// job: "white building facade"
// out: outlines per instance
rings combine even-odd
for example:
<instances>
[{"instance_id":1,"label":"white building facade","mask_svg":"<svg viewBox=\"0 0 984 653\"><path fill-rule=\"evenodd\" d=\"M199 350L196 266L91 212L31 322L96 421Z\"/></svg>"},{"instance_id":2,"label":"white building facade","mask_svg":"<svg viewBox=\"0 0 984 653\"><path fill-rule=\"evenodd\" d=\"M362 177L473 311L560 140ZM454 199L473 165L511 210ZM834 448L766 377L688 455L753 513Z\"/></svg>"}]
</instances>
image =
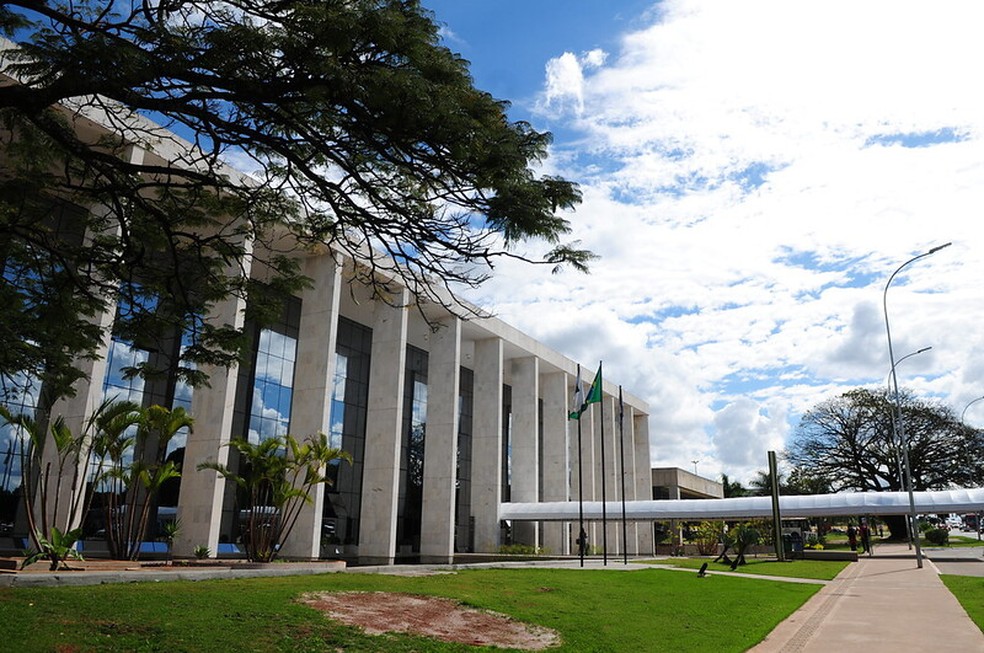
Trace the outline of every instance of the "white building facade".
<instances>
[{"instance_id":1,"label":"white building facade","mask_svg":"<svg viewBox=\"0 0 984 653\"><path fill-rule=\"evenodd\" d=\"M382 302L352 279L352 261L326 251L304 258L304 272L314 283L299 296L288 298L280 323L260 327L243 323L245 301L235 298L218 307L210 319L245 328L251 339L251 357L238 367L209 369L209 387L154 388L155 381L125 380L121 369L154 354L112 338L90 371L92 380L61 408L77 420L106 396L122 397L148 405L168 396L195 417L194 431L174 439L168 457L182 464L182 478L161 492L160 506L175 508L181 527L174 545L176 555L189 555L202 544L220 555L234 551L240 532L237 492L214 472L195 470L206 459L236 465L227 443L233 438L260 439L289 432L297 438L321 431L353 458L328 470L333 484L319 487L283 549L282 556L303 559L338 557L362 563L385 564L403 561L451 562L458 553L494 553L507 543L535 546L554 554L569 554L577 532L569 523L507 523L499 519L502 502L577 501L580 486L587 501L601 499L603 482L608 501L650 499L648 411L644 402L623 391L622 419L619 424L618 388L606 383L601 404L592 404L581 418L581 451L578 465L577 422L570 420L577 364L495 318L460 319L439 305L416 306L405 290ZM650 554L653 550L649 528L630 525L625 542L619 524L609 524L608 553ZM593 525L588 538L601 542L600 525ZM601 468L601 446L605 447L606 466Z\"/></svg>"},{"instance_id":2,"label":"white building facade","mask_svg":"<svg viewBox=\"0 0 984 653\"><path fill-rule=\"evenodd\" d=\"M601 499L603 483L609 501L650 498L648 406L630 393L623 392L623 419L619 422L618 387L606 383L601 404L592 404L581 418L582 446L578 452L575 421L568 420L578 364L493 317L462 320L439 303L418 303L396 279L388 281L386 299L362 284L358 261L324 247L293 251L312 286L287 300L278 323L259 326L245 321L247 299L232 296L212 307L208 322L245 329L250 339L248 354L238 366L204 369L210 385L192 389L171 378L128 378L124 370L144 362L175 362L180 355L180 337L173 338L171 352L151 351L111 335L117 306L94 318L108 333L96 357L79 361L89 381L78 384L75 396L59 402L51 413L63 416L76 432L105 398L115 397L146 405L183 406L195 419L194 429L173 439L166 455L181 466L181 477L163 486L157 504L181 521L174 547L175 555L191 555L197 546L219 555L234 552L241 535L239 517L243 499L215 471L197 471L198 464L214 460L235 470L238 462L227 443L239 437L254 441L288 432L298 438L321 432L353 458L328 470L332 485L319 487L280 554L296 558L341 557L358 562L386 564L401 560L449 562L459 553L493 553L508 542L535 546L556 554L570 553L576 534L568 523L510 525L499 518L502 502L575 501L582 486L585 500ZM132 159L166 166L181 159L192 145L138 116L129 116L136 136L122 135ZM612 524L608 552L652 553L649 529L631 527L627 538ZM73 115L74 128L105 135L104 115ZM263 281L262 265L243 261L235 270ZM590 533L594 542L601 542L595 525ZM596 366L590 364L583 375L590 379Z\"/></svg>"}]
</instances>

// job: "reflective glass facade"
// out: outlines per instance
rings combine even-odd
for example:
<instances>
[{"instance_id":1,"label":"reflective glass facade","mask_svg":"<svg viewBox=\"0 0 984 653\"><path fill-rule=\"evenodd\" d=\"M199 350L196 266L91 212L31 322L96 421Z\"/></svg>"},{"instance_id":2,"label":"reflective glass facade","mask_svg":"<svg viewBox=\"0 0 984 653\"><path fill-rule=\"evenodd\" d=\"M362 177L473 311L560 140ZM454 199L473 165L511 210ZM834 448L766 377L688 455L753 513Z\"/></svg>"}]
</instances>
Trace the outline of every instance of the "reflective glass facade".
<instances>
[{"instance_id":1,"label":"reflective glass facade","mask_svg":"<svg viewBox=\"0 0 984 653\"><path fill-rule=\"evenodd\" d=\"M472 427L473 403L473 373L469 369L461 368L458 406L459 428L457 442L456 478L455 489L455 527L454 550L458 552L474 552L474 531L470 512L471 500Z\"/></svg>"},{"instance_id":2,"label":"reflective glass facade","mask_svg":"<svg viewBox=\"0 0 984 653\"><path fill-rule=\"evenodd\" d=\"M352 456L352 464L338 461L326 471L332 482L326 489L323 514L322 555L332 557L348 553L359 541L362 484L369 377L369 367L372 338L372 329L340 317L338 326L334 377L331 402L329 435L332 447L339 447Z\"/></svg>"},{"instance_id":3,"label":"reflective glass facade","mask_svg":"<svg viewBox=\"0 0 984 653\"><path fill-rule=\"evenodd\" d=\"M406 556L419 553L423 483L427 401L427 352L408 345L406 359L406 382L404 390L404 422L400 472L399 505L397 521L397 556Z\"/></svg>"},{"instance_id":4,"label":"reflective glass facade","mask_svg":"<svg viewBox=\"0 0 984 653\"><path fill-rule=\"evenodd\" d=\"M293 380L297 343L296 333L292 336L270 329L264 329L259 332L254 368L255 369L247 436L250 442L256 443L267 438L286 434L289 430Z\"/></svg>"},{"instance_id":5,"label":"reflective glass facade","mask_svg":"<svg viewBox=\"0 0 984 653\"><path fill-rule=\"evenodd\" d=\"M247 333L251 333L252 356L249 364L239 366L236 400L233 416L232 438L245 438L254 443L272 437L289 433L293 384L301 306L300 299L289 297L279 320L262 328L255 325L247 326ZM238 493L234 484L226 484L220 535L220 542L236 542L240 538L238 519L239 511L249 507L247 495ZM228 467L235 473L239 471L239 457L233 449L229 454Z\"/></svg>"}]
</instances>

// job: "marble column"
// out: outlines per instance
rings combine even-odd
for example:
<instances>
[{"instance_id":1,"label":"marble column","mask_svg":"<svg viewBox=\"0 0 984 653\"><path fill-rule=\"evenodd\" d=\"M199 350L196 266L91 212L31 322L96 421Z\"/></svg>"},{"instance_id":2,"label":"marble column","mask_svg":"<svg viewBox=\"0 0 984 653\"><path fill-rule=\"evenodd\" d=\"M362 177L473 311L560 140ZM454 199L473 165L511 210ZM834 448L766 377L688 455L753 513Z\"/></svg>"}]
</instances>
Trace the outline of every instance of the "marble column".
<instances>
[{"instance_id":1,"label":"marble column","mask_svg":"<svg viewBox=\"0 0 984 653\"><path fill-rule=\"evenodd\" d=\"M515 502L539 502L539 372L539 362L536 357L530 356L514 360L512 364L512 420L511 463L511 500ZM513 522L512 529L514 543L539 547L537 522Z\"/></svg>"},{"instance_id":2,"label":"marble column","mask_svg":"<svg viewBox=\"0 0 984 653\"><path fill-rule=\"evenodd\" d=\"M637 501L637 485L636 450L634 438L634 409L626 403L623 416L625 469L623 471L623 479L627 501ZM639 555L639 522L635 520L629 522L626 529L627 533L626 549L630 555Z\"/></svg>"},{"instance_id":3,"label":"marble column","mask_svg":"<svg viewBox=\"0 0 984 653\"><path fill-rule=\"evenodd\" d=\"M63 396L52 404L41 454L42 470L35 470L35 479L39 479L43 469L57 470L60 465L58 452L51 435L50 426L59 417L63 418L66 426L74 436L81 437L88 421L104 400L103 388L117 307L116 295L106 298L105 310L91 318L102 332L101 340L91 357L75 357L74 366L85 375L73 384L74 396ZM53 472L47 481L49 498L45 510L44 520L48 524L49 532L41 534L47 538L53 525L64 532L81 526L85 515L81 513L82 502L78 500L86 491L91 470L86 467L90 443L87 439L78 455L77 464L64 471L67 476L59 481ZM88 229L82 238L89 244L98 236L119 236L120 225L110 215L107 224L114 225L101 234ZM145 149L132 145L128 149L126 157L131 163L140 164L145 156ZM112 210L104 205L90 206L90 212L95 216L106 216ZM35 512L35 517L40 518L39 512Z\"/></svg>"},{"instance_id":4,"label":"marble column","mask_svg":"<svg viewBox=\"0 0 984 653\"><path fill-rule=\"evenodd\" d=\"M472 462L471 485L471 509L474 520L474 552L496 552L501 543L501 532L498 513L502 492L503 383L503 342L499 337L475 341L473 389Z\"/></svg>"},{"instance_id":5,"label":"marble column","mask_svg":"<svg viewBox=\"0 0 984 653\"><path fill-rule=\"evenodd\" d=\"M650 455L649 430L649 416L633 412L632 422L633 426L633 442L635 450L636 497L640 500L652 500L652 465ZM647 521L639 523L639 535L638 542L639 554L645 556L654 555L653 522Z\"/></svg>"},{"instance_id":6,"label":"marble column","mask_svg":"<svg viewBox=\"0 0 984 653\"><path fill-rule=\"evenodd\" d=\"M609 524L609 531L613 511L607 509L607 503L613 500L608 479L613 461L610 442L612 435L609 407L603 402L590 404L591 424L591 438L594 477L592 499L599 502L604 499L606 503L605 521ZM607 551L610 556L613 552L613 542L602 529L603 525L601 517L596 521L592 523L592 544L600 548L607 545Z\"/></svg>"},{"instance_id":7,"label":"marble column","mask_svg":"<svg viewBox=\"0 0 984 653\"><path fill-rule=\"evenodd\" d=\"M182 523L172 547L176 556L191 556L196 546L207 546L214 556L217 551L225 487L225 481L216 472L208 470L198 471L196 466L208 460L224 465L228 463L229 453L228 443L231 436L237 385L238 365L234 364L228 367L202 366L202 371L208 375L210 385L196 388L193 394L191 414L194 418L194 426L187 438L178 504L177 519ZM215 304L206 319L216 325L242 329L244 322L245 300L237 296L229 296ZM250 273L252 253L249 247L241 270L246 276Z\"/></svg>"},{"instance_id":8,"label":"marble column","mask_svg":"<svg viewBox=\"0 0 984 653\"><path fill-rule=\"evenodd\" d=\"M57 470L59 466L59 457L49 426L60 416L75 437L82 436L89 418L96 412L104 399L103 384L106 372L108 354L112 338L112 328L117 306L115 301L109 301L105 310L94 318L102 332L102 339L92 358L77 358L73 365L86 375L74 384L76 395L59 399L52 407L41 460L42 470L35 470L35 476L39 476L44 468ZM82 507L82 502L77 500L86 491L90 470L86 468L89 440L87 440L79 454L78 465L67 468L64 472L72 476L61 479L59 488L55 470L47 481L49 487L49 498L45 518L48 525L57 527L63 532L81 526L85 515L79 510L73 510L73 506Z\"/></svg>"},{"instance_id":9,"label":"marble column","mask_svg":"<svg viewBox=\"0 0 984 653\"><path fill-rule=\"evenodd\" d=\"M399 309L377 300L375 307L369 381L369 389L360 520L359 561L370 564L393 564L395 556L403 417L403 400L405 379L408 314L407 303L408 295L405 289L395 301Z\"/></svg>"},{"instance_id":10,"label":"marble column","mask_svg":"<svg viewBox=\"0 0 984 653\"><path fill-rule=\"evenodd\" d=\"M564 371L543 375L541 384L543 396L543 427L542 450L543 486L541 494L544 502L562 502L571 499L567 432L569 419L568 392L569 377ZM543 546L549 554L570 554L570 522L547 522L542 525L543 535Z\"/></svg>"},{"instance_id":11,"label":"marble column","mask_svg":"<svg viewBox=\"0 0 984 653\"><path fill-rule=\"evenodd\" d=\"M621 498L621 488L618 480L621 469L618 444L618 406L617 397L605 394L602 399L604 406L605 433L604 438L606 469L604 473L606 497L610 505L608 511L608 550L610 555L622 555Z\"/></svg>"},{"instance_id":12,"label":"marble column","mask_svg":"<svg viewBox=\"0 0 984 653\"><path fill-rule=\"evenodd\" d=\"M341 277L341 268L330 253L305 259L303 272L313 283L301 293L301 310L293 388L290 433L299 440L331 430L329 422L335 363ZM302 507L289 538L282 544L281 555L288 558L301 559L318 559L320 552L325 485L319 484L311 489L311 502Z\"/></svg>"},{"instance_id":13,"label":"marble column","mask_svg":"<svg viewBox=\"0 0 984 653\"><path fill-rule=\"evenodd\" d=\"M457 464L457 445L460 415L459 410L461 347L461 321L453 317L448 323L442 325L431 335L428 359L428 379L426 435L424 454L424 467L420 553L422 562L444 564L453 562L455 522L455 491Z\"/></svg>"}]
</instances>

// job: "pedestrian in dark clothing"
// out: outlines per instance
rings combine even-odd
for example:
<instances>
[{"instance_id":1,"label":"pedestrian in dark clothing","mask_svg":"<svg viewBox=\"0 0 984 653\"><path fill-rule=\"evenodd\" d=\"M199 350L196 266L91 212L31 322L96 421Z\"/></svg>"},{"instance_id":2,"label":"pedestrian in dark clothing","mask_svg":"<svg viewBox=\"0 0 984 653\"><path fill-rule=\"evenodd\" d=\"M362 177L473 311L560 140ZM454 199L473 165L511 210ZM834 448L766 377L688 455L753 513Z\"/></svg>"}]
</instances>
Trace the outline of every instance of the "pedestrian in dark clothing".
<instances>
[{"instance_id":1,"label":"pedestrian in dark clothing","mask_svg":"<svg viewBox=\"0 0 984 653\"><path fill-rule=\"evenodd\" d=\"M871 551L870 546L870 529L866 522L862 522L859 528L859 534L862 548L862 552L870 555Z\"/></svg>"},{"instance_id":2,"label":"pedestrian in dark clothing","mask_svg":"<svg viewBox=\"0 0 984 653\"><path fill-rule=\"evenodd\" d=\"M849 544L852 551L857 551L857 531L853 523L849 524L847 532Z\"/></svg>"}]
</instances>

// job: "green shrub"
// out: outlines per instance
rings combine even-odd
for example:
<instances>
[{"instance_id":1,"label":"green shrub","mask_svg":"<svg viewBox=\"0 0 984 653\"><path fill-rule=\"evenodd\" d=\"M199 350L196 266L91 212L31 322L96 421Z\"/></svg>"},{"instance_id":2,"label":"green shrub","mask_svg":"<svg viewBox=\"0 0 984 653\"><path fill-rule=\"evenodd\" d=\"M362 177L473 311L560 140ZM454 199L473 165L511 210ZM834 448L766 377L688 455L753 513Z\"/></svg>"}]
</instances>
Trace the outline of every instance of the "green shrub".
<instances>
[{"instance_id":1,"label":"green shrub","mask_svg":"<svg viewBox=\"0 0 984 653\"><path fill-rule=\"evenodd\" d=\"M498 553L502 554L521 555L540 555L544 552L541 548L523 544L511 544L507 545L501 545L498 549Z\"/></svg>"},{"instance_id":2,"label":"green shrub","mask_svg":"<svg viewBox=\"0 0 984 653\"><path fill-rule=\"evenodd\" d=\"M716 554L718 545L724 531L724 521L702 521L694 531L694 541L697 547L699 554L704 556Z\"/></svg>"},{"instance_id":3,"label":"green shrub","mask_svg":"<svg viewBox=\"0 0 984 653\"><path fill-rule=\"evenodd\" d=\"M925 539L932 544L939 546L947 546L949 543L948 539L949 537L949 532L944 528L933 528L933 529L925 531Z\"/></svg>"}]
</instances>

